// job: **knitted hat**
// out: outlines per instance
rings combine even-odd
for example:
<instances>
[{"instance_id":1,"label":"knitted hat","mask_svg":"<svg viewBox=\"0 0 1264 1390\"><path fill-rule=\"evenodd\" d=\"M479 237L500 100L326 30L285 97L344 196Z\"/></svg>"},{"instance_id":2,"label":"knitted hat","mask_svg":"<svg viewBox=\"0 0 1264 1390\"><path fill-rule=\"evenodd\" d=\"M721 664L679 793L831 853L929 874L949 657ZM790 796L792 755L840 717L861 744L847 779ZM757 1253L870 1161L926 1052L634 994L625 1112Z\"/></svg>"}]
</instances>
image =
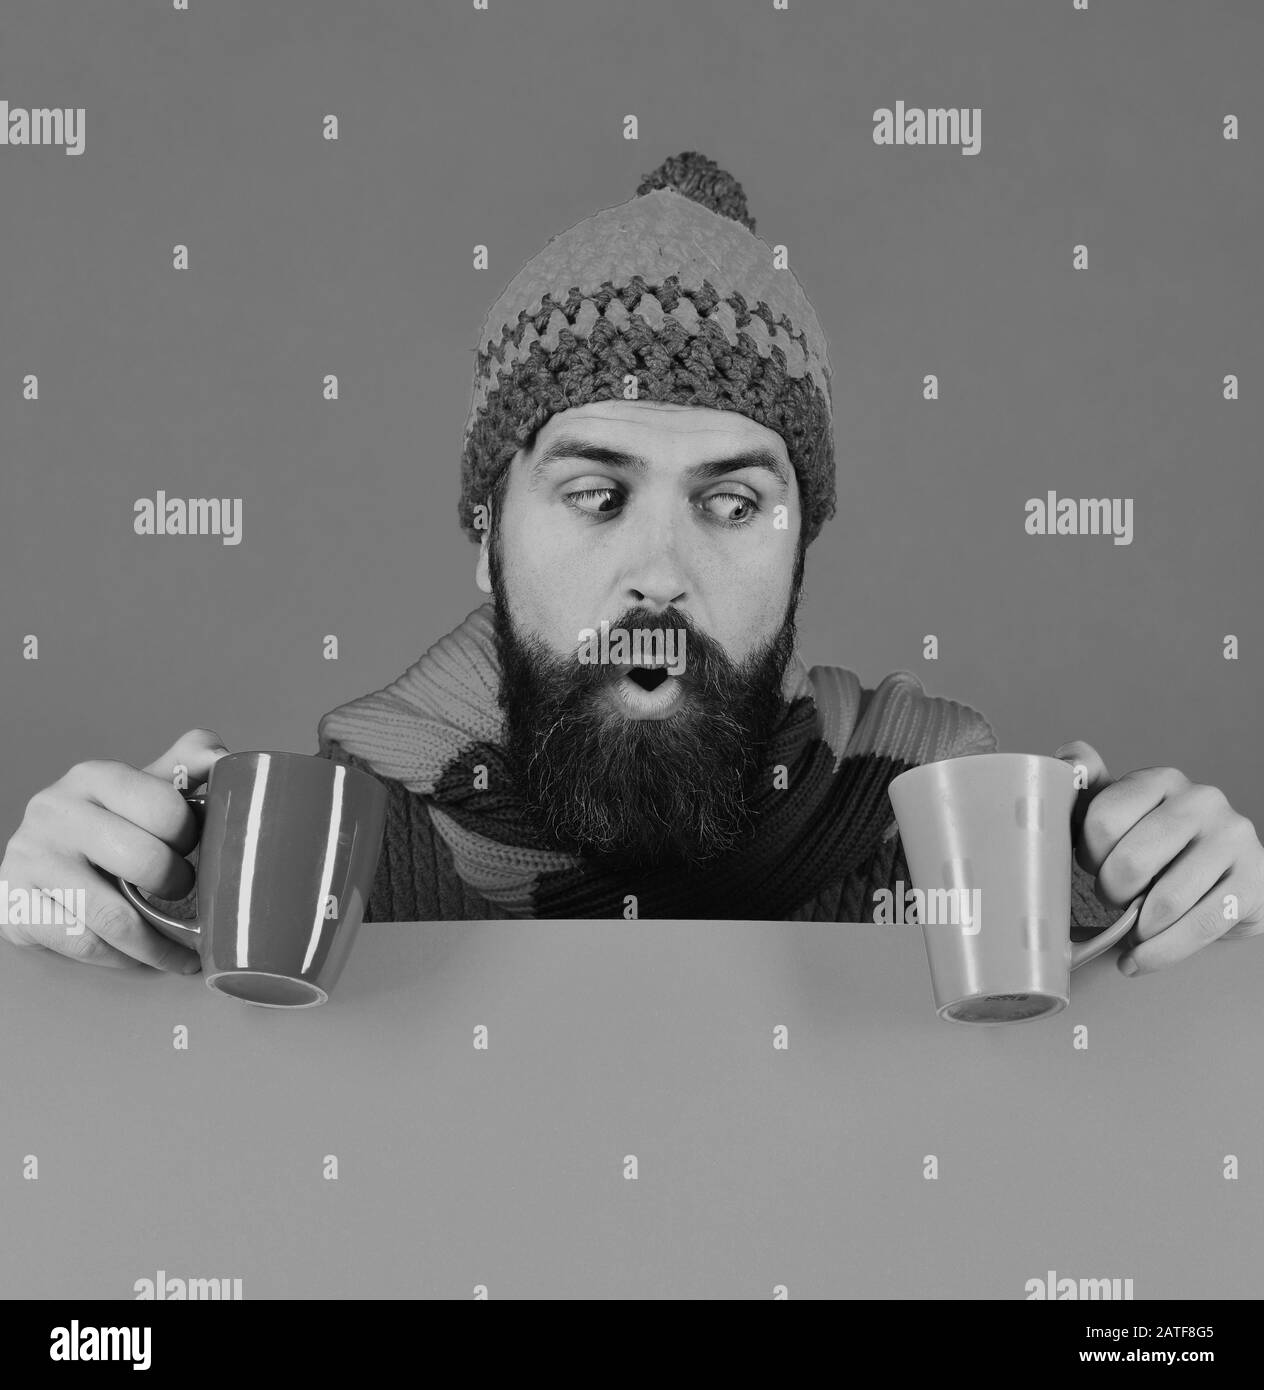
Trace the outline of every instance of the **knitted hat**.
<instances>
[{"instance_id":1,"label":"knitted hat","mask_svg":"<svg viewBox=\"0 0 1264 1390\"><path fill-rule=\"evenodd\" d=\"M773 249L756 235L740 183L700 153L686 152L667 160L641 183L633 200L600 211L552 239L513 279L490 310L482 329L462 456L461 524L477 542L474 507L487 503L494 485L518 451L550 416L591 402L625 398L624 376L637 378L637 398L737 412L781 435L799 484L803 543L808 544L835 510L831 378L825 335L793 272L775 267Z\"/></svg>"}]
</instances>

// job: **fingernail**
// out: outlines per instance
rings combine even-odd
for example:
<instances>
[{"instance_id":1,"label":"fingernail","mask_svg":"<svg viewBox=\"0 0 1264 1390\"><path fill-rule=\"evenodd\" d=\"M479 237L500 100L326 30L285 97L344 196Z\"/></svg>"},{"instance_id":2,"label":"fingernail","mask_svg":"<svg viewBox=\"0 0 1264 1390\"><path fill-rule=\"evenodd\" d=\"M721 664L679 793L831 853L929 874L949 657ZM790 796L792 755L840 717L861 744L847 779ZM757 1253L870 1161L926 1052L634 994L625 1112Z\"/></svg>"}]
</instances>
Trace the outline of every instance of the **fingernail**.
<instances>
[{"instance_id":1,"label":"fingernail","mask_svg":"<svg viewBox=\"0 0 1264 1390\"><path fill-rule=\"evenodd\" d=\"M1120 959L1119 968L1126 976L1135 976L1138 972L1138 967L1135 961L1130 957Z\"/></svg>"}]
</instances>

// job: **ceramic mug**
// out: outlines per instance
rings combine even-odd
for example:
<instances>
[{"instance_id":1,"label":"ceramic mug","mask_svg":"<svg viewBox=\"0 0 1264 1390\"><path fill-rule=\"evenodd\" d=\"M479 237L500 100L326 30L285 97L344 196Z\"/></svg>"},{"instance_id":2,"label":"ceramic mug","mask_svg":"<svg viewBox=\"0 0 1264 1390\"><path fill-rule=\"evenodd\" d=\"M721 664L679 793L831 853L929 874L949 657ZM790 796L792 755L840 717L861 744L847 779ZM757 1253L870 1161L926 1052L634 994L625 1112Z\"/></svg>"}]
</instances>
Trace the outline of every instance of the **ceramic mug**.
<instances>
[{"instance_id":1,"label":"ceramic mug","mask_svg":"<svg viewBox=\"0 0 1264 1390\"><path fill-rule=\"evenodd\" d=\"M224 755L212 766L205 794L184 793L185 799L201 813L197 883L197 917L186 923L147 903L135 886L119 878L120 890L142 917L164 935L199 952L206 986L248 1003L274 1007L310 1007L324 1003L340 975L359 928L374 879L384 828L387 797L384 785L368 773L320 757L282 752L246 751Z\"/></svg>"},{"instance_id":2,"label":"ceramic mug","mask_svg":"<svg viewBox=\"0 0 1264 1390\"><path fill-rule=\"evenodd\" d=\"M947 759L915 767L893 778L888 788L910 874L924 902L919 903L936 1008L941 1018L952 1022L995 1023L1021 1021L1053 1015L1068 1006L1070 972L1119 942L1137 920L1145 894L1138 896L1112 925L1088 941L1072 944L1070 906L1072 863L1071 815L1078 794L1073 766L1061 759L1025 753L989 753Z\"/></svg>"}]
</instances>

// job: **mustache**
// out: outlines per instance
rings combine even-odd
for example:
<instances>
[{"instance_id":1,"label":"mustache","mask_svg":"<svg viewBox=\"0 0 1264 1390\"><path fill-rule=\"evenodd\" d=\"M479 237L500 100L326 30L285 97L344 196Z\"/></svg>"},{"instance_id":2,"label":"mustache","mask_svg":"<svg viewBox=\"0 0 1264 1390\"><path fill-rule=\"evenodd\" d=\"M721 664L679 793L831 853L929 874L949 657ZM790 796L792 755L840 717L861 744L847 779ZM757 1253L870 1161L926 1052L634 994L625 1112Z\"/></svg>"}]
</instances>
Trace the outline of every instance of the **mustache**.
<instances>
[{"instance_id":1,"label":"mustache","mask_svg":"<svg viewBox=\"0 0 1264 1390\"><path fill-rule=\"evenodd\" d=\"M625 609L615 620L600 619L598 625L581 631L572 655L560 657L536 645L532 658L554 678L579 692L592 690L623 674L630 659L613 659L613 653L650 652L687 688L702 696L720 694L730 686L739 669L716 640L701 631L689 615L676 608L657 613L641 605ZM611 660L592 659L593 650L611 652Z\"/></svg>"},{"instance_id":2,"label":"mustache","mask_svg":"<svg viewBox=\"0 0 1264 1390\"><path fill-rule=\"evenodd\" d=\"M643 604L631 605L606 626L609 634L647 629L678 636L688 649L679 707L662 720L623 719L599 697L626 669L612 650L601 665L579 660L582 632L573 648L558 651L537 634L518 633L498 591L494 635L501 666L498 700L505 715L504 738L509 765L523 795L525 811L549 843L624 866L701 865L736 847L752 830L756 780L780 710L782 675L794 645L794 610L789 607L779 633L738 662L681 609L652 610Z\"/></svg>"}]
</instances>

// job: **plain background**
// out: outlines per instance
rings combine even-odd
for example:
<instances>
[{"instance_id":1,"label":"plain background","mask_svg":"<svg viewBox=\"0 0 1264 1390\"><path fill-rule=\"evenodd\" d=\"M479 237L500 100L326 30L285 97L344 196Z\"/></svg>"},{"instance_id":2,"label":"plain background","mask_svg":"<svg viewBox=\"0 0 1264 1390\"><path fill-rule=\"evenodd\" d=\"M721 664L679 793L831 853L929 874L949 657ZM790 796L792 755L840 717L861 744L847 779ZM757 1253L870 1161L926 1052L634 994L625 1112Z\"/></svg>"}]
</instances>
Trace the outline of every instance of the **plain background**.
<instances>
[{"instance_id":1,"label":"plain background","mask_svg":"<svg viewBox=\"0 0 1264 1390\"><path fill-rule=\"evenodd\" d=\"M0 821L10 834L29 795L86 756L148 762L193 724L216 728L231 746L313 751L320 714L393 678L478 603L473 548L456 524L460 452L479 325L500 289L549 237L619 201L667 156L697 148L741 180L763 239L783 243L831 342L840 512L809 553L800 650L876 681L899 668L988 715L1004 749L1043 752L1085 737L1113 771L1173 764L1260 823L1260 145L1264 14L1255 3L923 3L609 2L449 4L193 3L187 15L156 4L8 3L0 17L0 96L15 106L85 106L87 153L0 147L0 691ZM1068 1014L1009 1030L952 1029L933 1018L919 932L787 924L537 924L367 928L331 1005L299 1016L246 1008L186 981L101 971L1 946L3 1295L126 1296L140 1276L244 1277L246 1295L517 1294L623 1296L905 1295L1018 1297L1034 1275L1133 1276L1138 1296L1261 1296L1260 942L1216 946L1162 975L1128 983L1103 959L1078 974ZM872 112L896 103L982 108L982 153L874 146ZM157 493L245 498L243 542L133 535L133 503ZM1134 542L1024 534L1025 500L1058 495L1134 498ZM952 1181L921 1179L923 1154L938 1153ZM327 1152L344 1156L339 1185L317 1177ZM642 1155L639 1185L617 1175L626 1152ZM475 1023L492 1028L491 1054L470 1048ZM322 661L323 634L340 635L342 661ZM771 1051L776 1022L791 1027L791 1053ZM42 1155L39 1184L18 1176L29 1152ZM177 1023L193 1029L192 1052L170 1049ZM921 400L924 373L940 375L942 400ZM1073 1023L1089 1023L1090 1051L1071 1050ZM490 245L491 271L469 268L475 243ZM1244 1161L1237 1184L1220 1177L1224 1153ZM190 246L191 271L171 270L173 244ZM342 400L321 400L324 373L338 373ZM40 635L40 661L20 660L24 634ZM39 403L20 399L26 372L40 376ZM1222 400L1225 373L1240 375L1243 399ZM1240 116L1242 140L1220 138L1225 113ZM326 112L342 121L337 144L320 138ZM927 632L941 638L939 663L920 658ZM620 138L626 113L640 116L640 142Z\"/></svg>"},{"instance_id":2,"label":"plain background","mask_svg":"<svg viewBox=\"0 0 1264 1390\"><path fill-rule=\"evenodd\" d=\"M3 220L0 440L6 499L0 515L0 665L6 721L0 823L15 826L28 796L86 756L148 763L192 725L215 728L232 747L316 751L315 722L334 705L386 684L478 604L474 548L458 527L459 455L481 322L500 289L550 237L600 208L623 202L666 156L697 148L741 180L762 238L784 245L830 339L840 511L810 551L799 645L807 661L850 667L868 687L898 668L987 715L1004 749L1048 753L1074 737L1092 742L1113 772L1164 764L1217 787L1262 825L1260 548L1261 216L1264 14L1256 4L1071 3L795 4L496 0L487 14L461 4L197 3L184 15L159 5L7 3L0 35L0 93L13 105L86 107L87 153L0 148ZM895 103L981 107L983 151L875 147L872 112ZM244 498L243 541L134 535L133 503L157 493ZM1024 502L1058 495L1134 498L1134 540L1026 536ZM25 373L40 375L39 403L20 400ZM1220 138L1224 113L1240 116L1242 140ZM922 400L924 373L940 375L942 400ZM39 662L20 660L24 634L40 635ZM324 373L339 374L341 401L321 399ZM1225 373L1240 375L1243 399L1222 400ZM941 660L922 661L923 634L940 636ZM174 244L190 246L191 270L170 269ZM341 661L322 659L324 634L340 635ZM476 243L490 246L491 270L470 269ZM639 114L640 141L621 139L625 113ZM320 138L329 111L342 122L337 144ZM1074 244L1089 246L1090 270L1072 271ZM1220 655L1228 632L1243 644L1239 662Z\"/></svg>"}]
</instances>

